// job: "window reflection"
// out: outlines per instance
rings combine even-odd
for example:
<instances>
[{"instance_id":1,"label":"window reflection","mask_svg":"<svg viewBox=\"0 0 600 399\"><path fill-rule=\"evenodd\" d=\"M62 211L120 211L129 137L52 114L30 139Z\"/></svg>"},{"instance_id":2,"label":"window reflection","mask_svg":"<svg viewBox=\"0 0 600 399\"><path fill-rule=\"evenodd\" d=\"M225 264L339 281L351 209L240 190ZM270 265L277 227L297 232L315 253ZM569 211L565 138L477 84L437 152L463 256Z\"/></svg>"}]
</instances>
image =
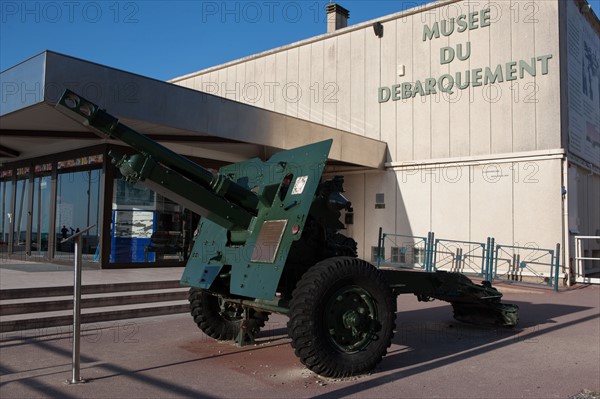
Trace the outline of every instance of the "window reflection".
<instances>
[{"instance_id":1,"label":"window reflection","mask_svg":"<svg viewBox=\"0 0 600 399\"><path fill-rule=\"evenodd\" d=\"M15 193L15 204L14 215L9 215L9 222L12 218L13 234L13 255L17 256L25 256L27 227L27 202L29 185L26 179L16 180Z\"/></svg>"},{"instance_id":2,"label":"window reflection","mask_svg":"<svg viewBox=\"0 0 600 399\"><path fill-rule=\"evenodd\" d=\"M10 229L9 213L11 213L10 206L10 201L12 190L12 181L0 181L0 248L0 252L6 252L8 244L9 238L9 227Z\"/></svg>"},{"instance_id":3,"label":"window reflection","mask_svg":"<svg viewBox=\"0 0 600 399\"><path fill-rule=\"evenodd\" d=\"M82 250L83 260L89 262L99 262L99 213L100 195L101 169L59 174L57 182L56 215L56 246L55 259L73 259L74 253L74 245L72 241L61 243L62 239L67 237L91 225L96 226L82 236Z\"/></svg>"},{"instance_id":4,"label":"window reflection","mask_svg":"<svg viewBox=\"0 0 600 399\"><path fill-rule=\"evenodd\" d=\"M48 252L48 240L50 232L51 205L51 176L43 176L41 177L36 177L34 181L33 212L31 244L31 253L35 256L47 258Z\"/></svg>"},{"instance_id":5,"label":"window reflection","mask_svg":"<svg viewBox=\"0 0 600 399\"><path fill-rule=\"evenodd\" d=\"M183 261L186 257L188 242L190 238L192 213L181 206L158 194L139 183L134 185L127 182L120 175L115 179L112 211L110 263L159 263Z\"/></svg>"}]
</instances>

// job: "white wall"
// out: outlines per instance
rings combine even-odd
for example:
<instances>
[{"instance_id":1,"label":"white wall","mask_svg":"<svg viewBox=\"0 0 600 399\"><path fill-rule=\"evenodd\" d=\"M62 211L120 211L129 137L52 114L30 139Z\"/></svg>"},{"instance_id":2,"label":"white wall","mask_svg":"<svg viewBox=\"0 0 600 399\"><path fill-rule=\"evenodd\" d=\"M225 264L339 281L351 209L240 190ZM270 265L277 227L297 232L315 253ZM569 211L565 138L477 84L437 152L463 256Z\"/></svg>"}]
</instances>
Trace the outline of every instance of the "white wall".
<instances>
[{"instance_id":1,"label":"white wall","mask_svg":"<svg viewBox=\"0 0 600 399\"><path fill-rule=\"evenodd\" d=\"M173 81L176 83L286 114L387 141L390 149L390 161L408 161L560 148L558 19L558 0L510 1L491 2L485 1L442 2L440 6L429 11L401 14L384 23L384 36L380 39L375 36L370 23L357 30L350 26L343 34L323 35L315 41L253 57L248 60ZM378 88L397 84L468 71L478 68L502 66L512 61L526 60L550 54L547 76L542 74L540 61L536 61L537 69L535 78L526 73L523 79L456 90L454 94L440 93L403 100L378 103ZM431 27L442 20L481 11L490 8L490 25L423 41L424 26ZM440 51L444 47L466 46L471 43L471 56L464 61L456 60L442 65ZM399 65L405 65L405 76L398 76Z\"/></svg>"},{"instance_id":2,"label":"white wall","mask_svg":"<svg viewBox=\"0 0 600 399\"><path fill-rule=\"evenodd\" d=\"M389 233L425 236L433 230L439 238L485 242L489 235L505 245L536 243L539 247L552 248L562 240L561 155L545 156L545 151L560 149L561 143L558 0L510 1L441 2L439 7L423 12L409 12L383 19L384 35L381 39L375 36L370 22L359 29L351 27L339 34L332 34L210 71L197 74L174 82L269 109L388 142L390 168L384 172L346 175L346 194L355 204L355 223L346 231L359 242L360 256L369 258L371 246L376 245L379 226ZM506 63L523 60L529 63L535 58L536 76L517 76L517 80L458 89L452 94L444 93L378 102L378 88L403 83L455 74L480 68L501 66L506 73ZM442 20L488 9L491 25L423 41L424 28ZM469 42L472 55L463 61L441 62L441 48L462 46L465 51ZM375 209L375 193L385 194L386 209ZM238 90L227 94L222 90L234 81L239 82ZM542 73L542 62L536 57L549 56L547 74ZM290 97L285 84L299 89L300 95ZM522 153L523 158L509 160L500 154ZM398 74L399 66L404 66L404 77Z\"/></svg>"}]
</instances>

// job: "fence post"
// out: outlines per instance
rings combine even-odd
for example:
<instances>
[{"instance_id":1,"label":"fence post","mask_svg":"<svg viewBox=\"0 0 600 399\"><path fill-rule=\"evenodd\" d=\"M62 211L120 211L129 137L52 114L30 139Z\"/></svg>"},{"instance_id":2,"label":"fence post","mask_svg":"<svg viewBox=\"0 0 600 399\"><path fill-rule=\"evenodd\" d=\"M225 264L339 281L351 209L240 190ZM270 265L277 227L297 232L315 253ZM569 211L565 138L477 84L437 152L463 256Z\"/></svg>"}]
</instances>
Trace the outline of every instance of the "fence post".
<instances>
[{"instance_id":1,"label":"fence post","mask_svg":"<svg viewBox=\"0 0 600 399\"><path fill-rule=\"evenodd\" d=\"M489 237L488 240L489 240L488 245L488 263L486 273L487 277L486 279L491 282L493 281L494 265L495 242L495 240L493 237Z\"/></svg>"},{"instance_id":2,"label":"fence post","mask_svg":"<svg viewBox=\"0 0 600 399\"><path fill-rule=\"evenodd\" d=\"M560 243L557 243L556 247L555 258L555 273L554 292L558 292L559 279L559 275L560 255L560 247L561 249Z\"/></svg>"},{"instance_id":3,"label":"fence post","mask_svg":"<svg viewBox=\"0 0 600 399\"><path fill-rule=\"evenodd\" d=\"M429 252L430 254L429 248L431 236L431 232L428 232L427 237L425 244L425 271L427 272L431 271L429 269Z\"/></svg>"},{"instance_id":4,"label":"fence post","mask_svg":"<svg viewBox=\"0 0 600 399\"><path fill-rule=\"evenodd\" d=\"M437 266L437 244L438 244L437 240L434 240L433 237L433 232L432 234L432 252L431 271L437 271L436 264Z\"/></svg>"},{"instance_id":5,"label":"fence post","mask_svg":"<svg viewBox=\"0 0 600 399\"><path fill-rule=\"evenodd\" d=\"M486 243L483 250L482 263L482 273L484 280L490 281L488 279L489 260L489 256L488 252L489 252L490 237L488 237L486 241Z\"/></svg>"},{"instance_id":6,"label":"fence post","mask_svg":"<svg viewBox=\"0 0 600 399\"><path fill-rule=\"evenodd\" d=\"M381 257L383 242L383 236L382 227L379 228L378 237L378 246L377 253L376 266L379 270L380 266Z\"/></svg>"},{"instance_id":7,"label":"fence post","mask_svg":"<svg viewBox=\"0 0 600 399\"><path fill-rule=\"evenodd\" d=\"M426 250L425 267L426 271L431 272L433 271L433 266L432 262L433 258L433 250L434 238L435 236L433 232L429 232L428 235L426 246Z\"/></svg>"}]
</instances>

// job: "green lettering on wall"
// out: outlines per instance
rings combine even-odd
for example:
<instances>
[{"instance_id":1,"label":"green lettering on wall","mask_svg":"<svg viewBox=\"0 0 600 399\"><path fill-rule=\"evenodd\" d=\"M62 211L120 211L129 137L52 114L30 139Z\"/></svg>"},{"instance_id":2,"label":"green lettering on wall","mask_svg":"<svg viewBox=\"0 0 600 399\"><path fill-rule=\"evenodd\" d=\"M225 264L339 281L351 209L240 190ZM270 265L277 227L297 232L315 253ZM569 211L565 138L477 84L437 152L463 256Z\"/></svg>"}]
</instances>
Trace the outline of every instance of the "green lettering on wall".
<instances>
[{"instance_id":1,"label":"green lettering on wall","mask_svg":"<svg viewBox=\"0 0 600 399\"><path fill-rule=\"evenodd\" d=\"M439 79L438 86L440 90L441 91L447 93L453 94L455 92L452 90L454 87L454 78L449 74L445 74ZM444 81L448 81L446 85L444 85Z\"/></svg>"},{"instance_id":2,"label":"green lettering on wall","mask_svg":"<svg viewBox=\"0 0 600 399\"><path fill-rule=\"evenodd\" d=\"M407 82L402 84L402 99L412 98L412 84Z\"/></svg>"},{"instance_id":3,"label":"green lettering on wall","mask_svg":"<svg viewBox=\"0 0 600 399\"><path fill-rule=\"evenodd\" d=\"M468 17L465 15L460 15L457 19L457 23L458 27L457 31L461 33L467 30L468 26L466 19Z\"/></svg>"},{"instance_id":4,"label":"green lettering on wall","mask_svg":"<svg viewBox=\"0 0 600 399\"><path fill-rule=\"evenodd\" d=\"M472 86L475 87L481 86L482 84L481 79L482 81L482 68L477 68L472 70L473 76L473 81Z\"/></svg>"},{"instance_id":5,"label":"green lettering on wall","mask_svg":"<svg viewBox=\"0 0 600 399\"><path fill-rule=\"evenodd\" d=\"M479 22L478 15L479 15L478 12L473 12L469 13L468 23L469 25L469 30L473 30L478 28L478 20Z\"/></svg>"},{"instance_id":6,"label":"green lettering on wall","mask_svg":"<svg viewBox=\"0 0 600 399\"><path fill-rule=\"evenodd\" d=\"M442 47L440 50L440 61L441 65L447 64L453 61L455 56L455 53L454 48L450 47Z\"/></svg>"},{"instance_id":7,"label":"green lettering on wall","mask_svg":"<svg viewBox=\"0 0 600 399\"><path fill-rule=\"evenodd\" d=\"M505 66L506 71L505 75L506 77L506 81L513 81L517 79L516 72L517 74L517 70L516 68L517 62L511 61L513 62L506 63Z\"/></svg>"},{"instance_id":8,"label":"green lettering on wall","mask_svg":"<svg viewBox=\"0 0 600 399\"><path fill-rule=\"evenodd\" d=\"M497 83L501 83L504 81L503 76L503 70L502 65L498 65L493 73L490 67L486 67L485 70L484 80L484 84L494 83L499 82Z\"/></svg>"},{"instance_id":9,"label":"green lettering on wall","mask_svg":"<svg viewBox=\"0 0 600 399\"><path fill-rule=\"evenodd\" d=\"M536 61L535 57L531 57L531 64L528 64L526 61L522 60L519 61L519 76L522 80L524 78L524 74L525 70L529 73L530 76L536 76Z\"/></svg>"},{"instance_id":10,"label":"green lettering on wall","mask_svg":"<svg viewBox=\"0 0 600 399\"><path fill-rule=\"evenodd\" d=\"M458 88L462 90L468 88L470 84L470 71L465 71L465 82L463 86L462 81L462 74L459 72L456 73L456 77L455 81Z\"/></svg>"},{"instance_id":11,"label":"green lettering on wall","mask_svg":"<svg viewBox=\"0 0 600 399\"><path fill-rule=\"evenodd\" d=\"M401 92L400 87L401 89L401 84L396 84L392 86L392 92L393 94L392 99L393 101L397 101L401 99Z\"/></svg>"},{"instance_id":12,"label":"green lettering on wall","mask_svg":"<svg viewBox=\"0 0 600 399\"><path fill-rule=\"evenodd\" d=\"M417 93L422 96L425 96L425 92L423 88L422 82L419 80L417 80L415 84L415 88L413 94L413 99L417 94Z\"/></svg>"},{"instance_id":13,"label":"green lettering on wall","mask_svg":"<svg viewBox=\"0 0 600 399\"><path fill-rule=\"evenodd\" d=\"M471 53L471 43L469 40L466 44L466 54L463 54L463 47L462 43L457 44L456 55L457 53L457 58L462 61L466 60L470 57Z\"/></svg>"},{"instance_id":14,"label":"green lettering on wall","mask_svg":"<svg viewBox=\"0 0 600 399\"><path fill-rule=\"evenodd\" d=\"M546 55L538 57L537 59L540 61L541 61L542 67L542 75L547 75L548 73L548 60L552 58L553 57L550 53L550 55Z\"/></svg>"},{"instance_id":15,"label":"green lettering on wall","mask_svg":"<svg viewBox=\"0 0 600 399\"><path fill-rule=\"evenodd\" d=\"M435 36L435 38L439 38L440 36L438 22L433 23L433 30L432 28L431 30L427 24L424 25L423 37L423 41L432 40Z\"/></svg>"},{"instance_id":16,"label":"green lettering on wall","mask_svg":"<svg viewBox=\"0 0 600 399\"><path fill-rule=\"evenodd\" d=\"M440 77L430 77L412 82L404 82L387 87L380 87L378 93L379 102L384 103L392 99L396 101L411 98L415 98L417 94L423 97L441 92L452 93L457 89L464 90L471 86L475 87L523 79L527 76L536 77L538 70L538 60L541 68L541 74L546 76L549 72L549 60L554 57L550 54L531 58L527 60L522 59L492 66L486 66L449 74L445 74ZM457 32L461 33L467 31L491 26L491 7L472 12L453 18L448 18L432 24L424 24L423 29L422 42L431 41L442 36L448 37ZM452 46L445 46L440 48L440 65L450 64L456 60L465 61L471 58L473 48L471 41L465 41Z\"/></svg>"},{"instance_id":17,"label":"green lettering on wall","mask_svg":"<svg viewBox=\"0 0 600 399\"><path fill-rule=\"evenodd\" d=\"M481 20L480 27L489 27L491 24L491 17L490 12L491 12L490 8L488 8L481 11Z\"/></svg>"},{"instance_id":18,"label":"green lettering on wall","mask_svg":"<svg viewBox=\"0 0 600 399\"><path fill-rule=\"evenodd\" d=\"M379 93L379 97L378 95L379 101L379 103L383 103L389 101L389 100L391 96L391 90L387 87L380 87L378 91Z\"/></svg>"},{"instance_id":19,"label":"green lettering on wall","mask_svg":"<svg viewBox=\"0 0 600 399\"><path fill-rule=\"evenodd\" d=\"M425 91L426 95L434 94L438 93L437 92L435 88L436 84L436 79L432 78L427 78L425 81Z\"/></svg>"},{"instance_id":20,"label":"green lettering on wall","mask_svg":"<svg viewBox=\"0 0 600 399\"><path fill-rule=\"evenodd\" d=\"M454 31L455 19L451 17L450 21L444 20L441 21L440 26L441 24L441 29L440 29L443 36L450 36L453 32Z\"/></svg>"}]
</instances>

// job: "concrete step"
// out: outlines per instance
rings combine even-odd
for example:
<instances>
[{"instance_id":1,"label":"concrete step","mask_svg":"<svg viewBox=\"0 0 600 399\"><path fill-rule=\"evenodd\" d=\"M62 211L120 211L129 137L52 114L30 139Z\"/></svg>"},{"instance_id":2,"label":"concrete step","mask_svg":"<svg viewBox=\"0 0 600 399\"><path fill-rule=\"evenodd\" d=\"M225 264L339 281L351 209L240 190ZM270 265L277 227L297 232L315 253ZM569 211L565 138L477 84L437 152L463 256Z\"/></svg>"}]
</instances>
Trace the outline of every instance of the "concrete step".
<instances>
[{"instance_id":1,"label":"concrete step","mask_svg":"<svg viewBox=\"0 0 600 399\"><path fill-rule=\"evenodd\" d=\"M173 301L148 304L143 304L95 308L82 310L81 319L81 324L97 323L107 321L129 319L189 312L189 305L187 301ZM52 312L28 314L26 318L17 318L13 316L2 317L2 321L0 321L0 333L36 329L43 329L51 327L66 326L73 324L73 316L72 312L66 311L61 312Z\"/></svg>"},{"instance_id":2,"label":"concrete step","mask_svg":"<svg viewBox=\"0 0 600 399\"><path fill-rule=\"evenodd\" d=\"M187 298L189 288L180 286L179 281L151 281L153 282L101 284L82 286L81 315L82 324L190 312ZM73 321L73 286L0 290L0 333L71 325Z\"/></svg>"},{"instance_id":3,"label":"concrete step","mask_svg":"<svg viewBox=\"0 0 600 399\"><path fill-rule=\"evenodd\" d=\"M88 295L82 295L81 305L81 309L124 305L183 300L187 299L188 295L188 288L178 288L174 289L147 291L143 291L133 294L131 292L114 294ZM47 298L27 298L21 299L0 301L0 317L12 315L67 310L73 309L73 301L72 297L64 296L59 297Z\"/></svg>"},{"instance_id":4,"label":"concrete step","mask_svg":"<svg viewBox=\"0 0 600 399\"><path fill-rule=\"evenodd\" d=\"M134 291L163 289L178 288L182 287L178 279L169 281L132 282L124 283L101 284L87 285L82 285L82 295ZM73 286L58 286L56 287L32 288L4 289L0 291L0 300L4 300L45 297L62 296L73 296Z\"/></svg>"}]
</instances>

